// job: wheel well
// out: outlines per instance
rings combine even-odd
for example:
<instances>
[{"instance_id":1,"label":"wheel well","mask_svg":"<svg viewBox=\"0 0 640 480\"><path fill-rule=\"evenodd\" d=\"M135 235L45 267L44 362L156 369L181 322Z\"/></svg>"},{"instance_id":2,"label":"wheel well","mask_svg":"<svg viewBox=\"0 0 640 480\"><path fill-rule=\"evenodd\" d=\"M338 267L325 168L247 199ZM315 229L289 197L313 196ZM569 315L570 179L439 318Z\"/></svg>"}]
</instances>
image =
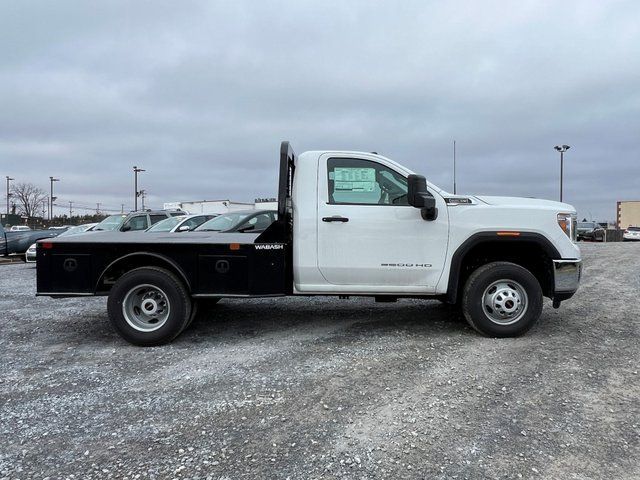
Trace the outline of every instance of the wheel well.
<instances>
[{"instance_id":1,"label":"wheel well","mask_svg":"<svg viewBox=\"0 0 640 480\"><path fill-rule=\"evenodd\" d=\"M126 273L137 268L153 266L163 268L171 272L184 283L186 289L190 293L190 284L186 276L179 266L169 259L158 254L146 253L137 253L128 255L118 259L111 263L102 273L99 278L95 288L95 293L107 293L119 278Z\"/></svg>"},{"instance_id":2,"label":"wheel well","mask_svg":"<svg viewBox=\"0 0 640 480\"><path fill-rule=\"evenodd\" d=\"M452 269L447 297L450 303L455 303L467 280L473 271L485 264L497 261L505 261L519 265L528 270L534 275L540 284L544 296L552 298L554 286L551 256L547 248L535 241L485 241L472 246L459 260L459 268L454 272L454 266L452 261Z\"/></svg>"}]
</instances>

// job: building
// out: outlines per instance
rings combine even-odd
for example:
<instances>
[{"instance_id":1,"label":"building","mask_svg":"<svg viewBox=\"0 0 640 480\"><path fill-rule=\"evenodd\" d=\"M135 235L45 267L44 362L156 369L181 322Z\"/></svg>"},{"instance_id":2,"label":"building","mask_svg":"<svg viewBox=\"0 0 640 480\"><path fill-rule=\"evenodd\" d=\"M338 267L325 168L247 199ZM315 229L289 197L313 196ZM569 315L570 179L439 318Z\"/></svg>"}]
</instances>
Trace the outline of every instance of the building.
<instances>
[{"instance_id":1,"label":"building","mask_svg":"<svg viewBox=\"0 0 640 480\"><path fill-rule=\"evenodd\" d=\"M636 201L621 201L617 202L617 229L625 229L630 226L635 226L640 227L640 200Z\"/></svg>"},{"instance_id":2,"label":"building","mask_svg":"<svg viewBox=\"0 0 640 480\"><path fill-rule=\"evenodd\" d=\"M210 200L183 202L168 202L163 205L163 209L181 209L191 214L221 214L240 210L261 209L261 210L270 209L277 210L277 204L276 199L257 199L252 203L235 202L228 200Z\"/></svg>"}]
</instances>

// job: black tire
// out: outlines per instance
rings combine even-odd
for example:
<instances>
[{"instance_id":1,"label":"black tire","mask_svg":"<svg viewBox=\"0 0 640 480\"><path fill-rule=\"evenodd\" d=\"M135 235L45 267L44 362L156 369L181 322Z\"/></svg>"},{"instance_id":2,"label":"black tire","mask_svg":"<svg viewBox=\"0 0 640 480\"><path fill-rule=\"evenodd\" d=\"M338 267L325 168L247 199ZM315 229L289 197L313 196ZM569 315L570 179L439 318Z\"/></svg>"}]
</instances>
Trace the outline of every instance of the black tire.
<instances>
[{"instance_id":1,"label":"black tire","mask_svg":"<svg viewBox=\"0 0 640 480\"><path fill-rule=\"evenodd\" d=\"M188 325L192 311L191 300L185 287L181 281L169 271L158 267L141 267L128 272L121 277L112 288L108 298L108 312L110 321L118 333L128 342L140 346L154 346L169 343L179 335ZM155 302L163 305L163 319L158 326L152 324L153 316L146 316L140 307L135 311L135 298L155 293L159 296L160 301ZM140 330L146 326L144 321L138 321L143 318L152 320L146 322L149 330ZM125 310L129 312L130 319L125 317ZM122 307L126 300L128 306ZM146 290L152 293L141 293Z\"/></svg>"},{"instance_id":2,"label":"black tire","mask_svg":"<svg viewBox=\"0 0 640 480\"><path fill-rule=\"evenodd\" d=\"M493 262L480 267L471 274L464 287L462 298L462 307L463 313L469 325L481 334L492 337L515 337L526 333L537 321L541 315L543 302L542 290L536 277L523 267L509 262ZM496 301L501 300L505 310L498 308L494 309L495 305L487 305L491 302L485 302L485 293ZM498 317L502 315L509 315L509 308L516 309L512 312L513 318L492 319L491 315ZM498 295L498 289L504 290L507 294L504 298ZM524 300L524 307L518 312L518 306ZM492 294L491 290L495 285L499 285Z\"/></svg>"}]
</instances>

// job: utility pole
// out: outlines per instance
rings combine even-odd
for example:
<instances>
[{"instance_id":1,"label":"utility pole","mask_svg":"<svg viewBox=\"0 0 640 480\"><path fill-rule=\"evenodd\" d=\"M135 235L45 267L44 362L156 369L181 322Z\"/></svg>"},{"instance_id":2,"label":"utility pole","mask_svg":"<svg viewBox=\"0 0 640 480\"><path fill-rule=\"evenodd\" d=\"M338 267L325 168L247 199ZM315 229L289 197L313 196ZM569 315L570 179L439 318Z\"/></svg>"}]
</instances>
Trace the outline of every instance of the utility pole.
<instances>
[{"instance_id":1,"label":"utility pole","mask_svg":"<svg viewBox=\"0 0 640 480\"><path fill-rule=\"evenodd\" d=\"M60 181L60 179L59 178L55 178L52 176L50 176L50 199L49 218L50 222L53 218L53 210L54 202L57 198L58 197L54 197L54 192L53 188L54 182Z\"/></svg>"},{"instance_id":2,"label":"utility pole","mask_svg":"<svg viewBox=\"0 0 640 480\"><path fill-rule=\"evenodd\" d=\"M563 157L564 153L571 147L568 145L563 145L561 146L557 145L553 148L560 153L560 202L564 201L563 200Z\"/></svg>"},{"instance_id":3,"label":"utility pole","mask_svg":"<svg viewBox=\"0 0 640 480\"><path fill-rule=\"evenodd\" d=\"M145 209L145 204L146 190L143 189L139 192L141 197L142 203L142 205L141 205L143 212Z\"/></svg>"},{"instance_id":4,"label":"utility pole","mask_svg":"<svg viewBox=\"0 0 640 480\"><path fill-rule=\"evenodd\" d=\"M134 207L135 205L134 211L138 210L137 206L138 204L138 197L140 196L140 192L138 190L138 173L142 172L146 171L145 170L136 166L133 167L134 175Z\"/></svg>"},{"instance_id":5,"label":"utility pole","mask_svg":"<svg viewBox=\"0 0 640 480\"><path fill-rule=\"evenodd\" d=\"M69 201L69 218L71 219L73 213L72 208L73 201Z\"/></svg>"},{"instance_id":6,"label":"utility pole","mask_svg":"<svg viewBox=\"0 0 640 480\"><path fill-rule=\"evenodd\" d=\"M100 204L99 202L95 205L97 205L96 211L96 215L99 215L100 213Z\"/></svg>"},{"instance_id":7,"label":"utility pole","mask_svg":"<svg viewBox=\"0 0 640 480\"><path fill-rule=\"evenodd\" d=\"M456 140L454 140L453 143L453 193L456 194Z\"/></svg>"},{"instance_id":8,"label":"utility pole","mask_svg":"<svg viewBox=\"0 0 640 480\"><path fill-rule=\"evenodd\" d=\"M6 189L7 199L6 197L7 205L6 204L7 212L7 217L10 213L10 199L11 195L10 190L10 181L15 180L15 179L8 176L6 176Z\"/></svg>"},{"instance_id":9,"label":"utility pole","mask_svg":"<svg viewBox=\"0 0 640 480\"><path fill-rule=\"evenodd\" d=\"M121 205L121 214L124 214L124 206L126 205L122 204Z\"/></svg>"}]
</instances>

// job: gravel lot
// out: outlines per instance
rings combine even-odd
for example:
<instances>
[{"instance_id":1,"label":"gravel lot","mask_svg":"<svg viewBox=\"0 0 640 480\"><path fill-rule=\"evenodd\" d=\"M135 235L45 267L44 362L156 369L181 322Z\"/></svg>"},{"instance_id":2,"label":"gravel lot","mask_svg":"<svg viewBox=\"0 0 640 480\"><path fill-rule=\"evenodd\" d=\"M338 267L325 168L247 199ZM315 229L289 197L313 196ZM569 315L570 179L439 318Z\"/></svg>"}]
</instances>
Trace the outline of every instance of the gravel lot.
<instances>
[{"instance_id":1,"label":"gravel lot","mask_svg":"<svg viewBox=\"0 0 640 480\"><path fill-rule=\"evenodd\" d=\"M0 265L0 478L210 478L214 479L413 478L487 478L640 479L640 303L640 244L583 244L585 275L580 292L556 311L547 300L540 324L523 338L500 340L478 337L450 308L434 302L402 300L395 304L377 304L367 299L293 299L238 301L224 300L208 315L201 316L173 345L143 349L125 344L112 330L107 320L105 299L35 299L35 269L30 265Z\"/></svg>"}]
</instances>

